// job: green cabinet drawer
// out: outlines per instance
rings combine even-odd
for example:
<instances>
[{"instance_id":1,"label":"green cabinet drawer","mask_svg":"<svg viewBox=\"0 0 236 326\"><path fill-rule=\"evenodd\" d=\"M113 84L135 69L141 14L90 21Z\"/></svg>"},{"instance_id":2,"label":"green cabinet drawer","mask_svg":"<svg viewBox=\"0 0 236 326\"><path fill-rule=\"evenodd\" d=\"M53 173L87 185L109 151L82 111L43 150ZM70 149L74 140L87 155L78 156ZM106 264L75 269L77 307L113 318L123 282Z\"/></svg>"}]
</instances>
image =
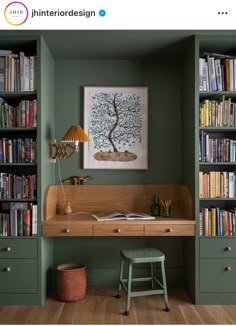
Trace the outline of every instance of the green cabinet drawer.
<instances>
[{"instance_id":1,"label":"green cabinet drawer","mask_svg":"<svg viewBox=\"0 0 236 326\"><path fill-rule=\"evenodd\" d=\"M200 257L203 258L236 258L236 238L213 238L209 239L200 239Z\"/></svg>"},{"instance_id":2,"label":"green cabinet drawer","mask_svg":"<svg viewBox=\"0 0 236 326\"><path fill-rule=\"evenodd\" d=\"M7 238L3 239L0 239L0 258L37 258L37 244L38 240L36 239L24 239L20 238L18 239Z\"/></svg>"},{"instance_id":3,"label":"green cabinet drawer","mask_svg":"<svg viewBox=\"0 0 236 326\"><path fill-rule=\"evenodd\" d=\"M0 293L37 293L37 259L0 259Z\"/></svg>"},{"instance_id":4,"label":"green cabinet drawer","mask_svg":"<svg viewBox=\"0 0 236 326\"><path fill-rule=\"evenodd\" d=\"M236 283L235 279L236 271L236 263L235 259L200 259L200 292L236 292Z\"/></svg>"}]
</instances>

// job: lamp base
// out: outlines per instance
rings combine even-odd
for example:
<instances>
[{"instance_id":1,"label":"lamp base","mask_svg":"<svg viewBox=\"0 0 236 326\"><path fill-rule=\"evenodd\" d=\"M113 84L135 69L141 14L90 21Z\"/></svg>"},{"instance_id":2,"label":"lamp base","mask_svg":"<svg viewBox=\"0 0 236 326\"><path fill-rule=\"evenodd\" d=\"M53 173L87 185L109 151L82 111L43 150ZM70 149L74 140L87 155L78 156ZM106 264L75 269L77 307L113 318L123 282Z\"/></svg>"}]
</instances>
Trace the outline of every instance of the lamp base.
<instances>
[{"instance_id":1,"label":"lamp base","mask_svg":"<svg viewBox=\"0 0 236 326\"><path fill-rule=\"evenodd\" d=\"M72 213L72 209L69 201L67 204L67 205L64 210L64 214L66 215L70 215Z\"/></svg>"}]
</instances>

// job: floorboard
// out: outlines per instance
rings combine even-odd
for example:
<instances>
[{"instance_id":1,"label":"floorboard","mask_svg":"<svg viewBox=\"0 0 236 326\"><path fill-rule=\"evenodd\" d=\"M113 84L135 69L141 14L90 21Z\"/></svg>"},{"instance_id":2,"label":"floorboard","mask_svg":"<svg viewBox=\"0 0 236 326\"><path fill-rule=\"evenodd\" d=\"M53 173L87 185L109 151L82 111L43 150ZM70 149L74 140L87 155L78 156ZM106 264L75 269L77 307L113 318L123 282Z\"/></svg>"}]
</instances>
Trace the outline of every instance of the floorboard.
<instances>
[{"instance_id":1,"label":"floorboard","mask_svg":"<svg viewBox=\"0 0 236 326\"><path fill-rule=\"evenodd\" d=\"M90 325L97 324L118 325L122 324L129 325L139 324L142 325L161 324L165 325L204 324L212 325L223 324L236 324L236 305L193 305L188 297L187 293L182 289L169 290L169 300L171 308L170 312L164 312L165 305L163 295L157 295L131 298L130 316L122 315L125 310L126 299L123 291L120 299L115 298L116 290L110 287L94 287L88 289L86 296L82 301L66 303L57 300L53 294L47 298L46 303L42 306L0 306L0 324L54 324L66 325L64 324Z\"/></svg>"}]
</instances>

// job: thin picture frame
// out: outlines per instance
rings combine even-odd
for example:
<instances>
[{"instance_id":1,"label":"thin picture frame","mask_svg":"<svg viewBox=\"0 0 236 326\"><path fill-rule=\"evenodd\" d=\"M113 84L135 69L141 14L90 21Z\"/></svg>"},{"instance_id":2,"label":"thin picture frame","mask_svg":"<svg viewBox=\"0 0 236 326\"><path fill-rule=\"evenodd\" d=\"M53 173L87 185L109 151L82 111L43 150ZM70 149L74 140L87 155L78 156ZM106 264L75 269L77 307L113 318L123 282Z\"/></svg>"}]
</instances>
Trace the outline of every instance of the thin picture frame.
<instances>
[{"instance_id":1,"label":"thin picture frame","mask_svg":"<svg viewBox=\"0 0 236 326\"><path fill-rule=\"evenodd\" d=\"M90 142L84 143L83 156L83 169L121 169L148 170L148 87L144 86L123 86L84 86L84 129L86 133L90 138Z\"/></svg>"}]
</instances>

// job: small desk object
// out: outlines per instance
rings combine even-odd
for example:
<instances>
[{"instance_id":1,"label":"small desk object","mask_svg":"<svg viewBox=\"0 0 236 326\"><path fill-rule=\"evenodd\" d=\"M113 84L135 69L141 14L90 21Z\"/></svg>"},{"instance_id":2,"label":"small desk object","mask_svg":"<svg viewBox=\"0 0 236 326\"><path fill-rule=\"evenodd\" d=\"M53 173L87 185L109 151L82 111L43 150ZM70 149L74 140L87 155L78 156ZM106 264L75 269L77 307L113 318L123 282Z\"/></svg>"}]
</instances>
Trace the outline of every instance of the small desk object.
<instances>
[{"instance_id":1,"label":"small desk object","mask_svg":"<svg viewBox=\"0 0 236 326\"><path fill-rule=\"evenodd\" d=\"M42 235L46 237L56 237L61 236L65 237L76 236L163 236L194 236L195 232L195 221L193 217L193 210L192 201L189 190L185 185L171 185L166 185L67 185L63 186L64 192L61 185L53 185L49 187L45 195L45 213L44 220L42 224ZM109 211L121 211L141 212L150 214L150 208L152 204L153 195L158 195L160 199L167 200L171 200L171 217L159 217L155 220L138 220L128 221L124 220L114 221L96 221L91 215L98 212ZM72 215L64 215L64 202L71 202Z\"/></svg>"}]
</instances>

